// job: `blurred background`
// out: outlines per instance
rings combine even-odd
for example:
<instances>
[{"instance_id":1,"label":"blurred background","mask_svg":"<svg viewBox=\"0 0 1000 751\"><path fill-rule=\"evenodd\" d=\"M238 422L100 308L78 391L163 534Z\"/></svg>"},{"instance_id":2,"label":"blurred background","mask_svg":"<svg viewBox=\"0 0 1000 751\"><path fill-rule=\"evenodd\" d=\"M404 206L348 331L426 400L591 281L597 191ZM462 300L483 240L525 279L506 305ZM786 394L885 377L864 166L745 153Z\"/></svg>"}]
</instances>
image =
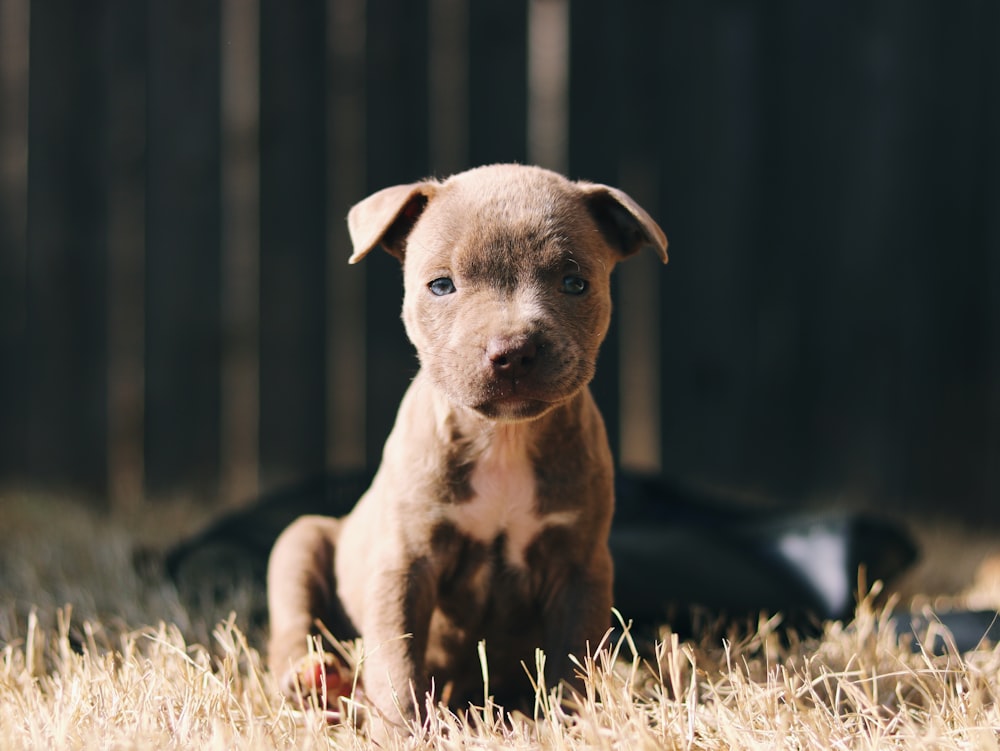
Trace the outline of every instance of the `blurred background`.
<instances>
[{"instance_id":1,"label":"blurred background","mask_svg":"<svg viewBox=\"0 0 1000 751\"><path fill-rule=\"evenodd\" d=\"M374 189L496 161L530 162L625 189L658 220L670 239L670 264L662 268L650 252L616 271L616 317L594 384L622 467L753 494L788 508L827 503L994 523L1000 494L1000 3L923 0L778 2L727 0L96 0L0 0L0 487L66 491L97 506L133 508L177 495L224 507L321 470L373 467L416 363L399 321L400 272L386 253L349 268L346 210Z\"/></svg>"}]
</instances>

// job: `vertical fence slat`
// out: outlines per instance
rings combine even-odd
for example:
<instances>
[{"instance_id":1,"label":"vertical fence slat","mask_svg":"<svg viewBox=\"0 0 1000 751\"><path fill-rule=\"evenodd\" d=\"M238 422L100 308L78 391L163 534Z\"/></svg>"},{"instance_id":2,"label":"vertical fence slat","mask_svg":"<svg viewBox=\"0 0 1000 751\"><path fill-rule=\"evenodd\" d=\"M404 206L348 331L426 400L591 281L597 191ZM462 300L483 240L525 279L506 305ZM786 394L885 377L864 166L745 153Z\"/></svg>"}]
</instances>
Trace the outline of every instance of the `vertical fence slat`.
<instances>
[{"instance_id":1,"label":"vertical fence slat","mask_svg":"<svg viewBox=\"0 0 1000 751\"><path fill-rule=\"evenodd\" d=\"M635 43L633 34L626 38L623 27L632 3L609 4L581 3L570 5L570 21L569 130L568 135L569 157L569 171L572 177L617 186L620 175L618 153L621 148L625 125L643 128L645 121L634 114L644 103L633 98L638 92L631 91L639 81L645 83L652 70L643 70L626 63L626 47L640 51L644 46ZM605 148L608 143L615 144L615 148ZM642 34L643 29L637 29L634 34ZM635 81L628 80L631 73Z\"/></svg>"},{"instance_id":2,"label":"vertical fence slat","mask_svg":"<svg viewBox=\"0 0 1000 751\"><path fill-rule=\"evenodd\" d=\"M989 3L958 7L930 6L915 12L916 30L903 32L908 51L919 63L907 69L904 88L906 112L925 111L925 117L905 119L909 150L896 153L900 186L885 206L892 219L893 248L906 248L906 265L901 268L900 260L886 258L880 280L884 289L908 288L906 318L898 319L895 335L906 340L906 371L911 387L899 406L907 423L896 433L906 444L906 475L894 479L906 489L894 499L899 507L909 507L913 496L929 506L958 497L995 504L996 497L988 499L988 465L998 463L998 454L989 454L990 350L990 301L998 291L989 285L988 269L998 250L989 228L998 206L987 203L990 192L989 158L996 145L996 123L988 129L990 104L1000 92L989 61L996 45L996 12ZM904 204L894 199L901 194L910 199ZM914 269L933 270L924 274L913 274Z\"/></svg>"},{"instance_id":3,"label":"vertical fence slat","mask_svg":"<svg viewBox=\"0 0 1000 751\"><path fill-rule=\"evenodd\" d=\"M367 4L366 80L367 84L366 144L368 193L394 184L411 182L427 174L429 167L428 103L429 99L428 71L426 66L428 37L428 5L426 0L370 0ZM366 455L369 466L377 466L402 393L416 370L416 361L400 321L401 277L398 261L380 251L366 257L367 382L366 409L367 416ZM393 23L379 22L391 18Z\"/></svg>"},{"instance_id":4,"label":"vertical fence slat","mask_svg":"<svg viewBox=\"0 0 1000 751\"><path fill-rule=\"evenodd\" d=\"M994 518L996 511L996 499L1000 498L1000 436L1000 292L1000 227L1000 145L995 137L988 137L985 164L986 175L982 203L987 264L986 273L987 288L991 291L987 299L988 324L985 345L989 354L985 378L987 384L988 424L986 444L985 491L976 504L979 518L985 520ZM985 45L986 75L981 83L986 103L984 129L987 134L1000 133L1000 97L995 92L1000 83L1000 50L992 40L991 29L1000 27L1000 5L988 4L989 12L985 23L980 24L980 35L989 38Z\"/></svg>"},{"instance_id":5,"label":"vertical fence slat","mask_svg":"<svg viewBox=\"0 0 1000 751\"><path fill-rule=\"evenodd\" d=\"M261 145L260 379L261 397L260 436L262 485L319 472L325 464L326 323L325 304L326 266L326 205L325 0L289 4L280 0L263 0L261 7Z\"/></svg>"},{"instance_id":6,"label":"vertical fence slat","mask_svg":"<svg viewBox=\"0 0 1000 751\"><path fill-rule=\"evenodd\" d=\"M624 16L621 3L602 5L587 3L570 4L570 32L568 166L570 177L619 186L618 149L606 149L602 144L619 143L623 135L623 119L631 120L631 114L636 104L621 87L627 87L630 70L623 60L625 39L618 31ZM621 414L619 408L620 351L619 344L619 319L617 305L608 335L602 347L597 370L591 389L602 413L614 456L619 460L621 455ZM617 273L612 280L613 298L618 302L620 294ZM624 113L622 106L608 106L611 101L625 102Z\"/></svg>"},{"instance_id":7,"label":"vertical fence slat","mask_svg":"<svg viewBox=\"0 0 1000 751\"><path fill-rule=\"evenodd\" d=\"M673 228L663 204L662 170L667 144L663 136L665 125L673 113L662 91L667 69L663 62L664 3L631 0L614 4L617 12L602 20L598 15L589 18L590 33L616 38L610 70L590 70L587 76L599 76L601 88L614 93L620 106L605 108L615 113L605 115L610 136L618 146L605 155L592 157L596 172L615 171L612 180L652 214L673 244ZM662 450L661 407L663 396L662 324L659 303L663 280L676 271L675 265L666 267L650 249L622 263L615 276L617 317L615 322L617 365L612 382L605 387L610 408L616 409L620 464L629 469L652 472L660 471ZM601 38L592 36L584 50L602 47Z\"/></svg>"},{"instance_id":8,"label":"vertical fence slat","mask_svg":"<svg viewBox=\"0 0 1000 751\"><path fill-rule=\"evenodd\" d=\"M221 495L227 504L237 504L253 497L259 486L259 356L260 144L259 133L260 107L260 4L255 0L221 0L221 106L222 264L221 295L223 338L222 348Z\"/></svg>"},{"instance_id":9,"label":"vertical fence slat","mask_svg":"<svg viewBox=\"0 0 1000 751\"><path fill-rule=\"evenodd\" d=\"M527 8L527 77L528 81L527 140L528 161L564 174L567 169L568 151L568 74L570 49L569 14L569 0L529 0Z\"/></svg>"},{"instance_id":10,"label":"vertical fence slat","mask_svg":"<svg viewBox=\"0 0 1000 751\"><path fill-rule=\"evenodd\" d=\"M752 6L687 5L672 5L656 24L664 30L661 83L651 93L667 104L662 133L662 217L671 241L671 261L664 276L661 300L662 344L662 401L663 467L668 471L719 484L732 483L745 472L748 443L760 438L747 435L745 420L754 362L752 355L754 328L749 271L755 262L756 192L754 150L758 127L755 11Z\"/></svg>"},{"instance_id":11,"label":"vertical fence slat","mask_svg":"<svg viewBox=\"0 0 1000 751\"><path fill-rule=\"evenodd\" d=\"M861 178L856 194L846 190L850 172L861 175L865 166L857 158L857 131L847 116L856 111L857 88L845 86L845 77L835 71L849 68L848 45L838 41L848 37L847 17L830 4L811 13L799 8L764 17L763 64L760 77L773 83L761 92L767 120L772 122L759 149L775 156L762 167L762 182L768 186L769 203L761 213L760 236L768 238L770 248L751 272L761 303L775 317L759 329L762 338L786 330L786 357L758 368L758 391L769 394L746 417L761 427L750 458L759 483L779 482L783 493L797 495L853 485L851 473L867 474L879 496L887 490L881 485L894 470L889 444L878 433L890 423L887 413L896 363L892 316L883 316L875 299L893 300L899 289L882 289L885 238L876 239L850 203L872 184ZM823 90L827 95L804 106L796 102L802 91ZM858 461L848 468L842 460L853 455ZM854 391L850 404L842 399L846 391ZM818 174L825 178L802 190ZM807 254L796 248L802 242L809 244Z\"/></svg>"},{"instance_id":12,"label":"vertical fence slat","mask_svg":"<svg viewBox=\"0 0 1000 751\"><path fill-rule=\"evenodd\" d=\"M147 490L152 494L192 492L208 498L218 493L220 424L220 147L219 0L151 0L149 7L148 149L147 232L145 465Z\"/></svg>"},{"instance_id":13,"label":"vertical fence slat","mask_svg":"<svg viewBox=\"0 0 1000 751\"><path fill-rule=\"evenodd\" d=\"M428 40L429 102L429 157L431 173L437 176L449 175L464 169L468 160L469 146L468 142L469 130L468 101L471 93L469 83L469 15L472 9L468 0L429 0Z\"/></svg>"},{"instance_id":14,"label":"vertical fence slat","mask_svg":"<svg viewBox=\"0 0 1000 751\"><path fill-rule=\"evenodd\" d=\"M898 273L898 248L907 247L907 263L923 266L934 261L933 244L927 243L932 196L923 174L932 163L934 115L914 119L908 114L937 98L930 94L936 66L921 5L912 7L915 23L899 25L891 8L873 5L860 27L846 29L857 41L843 48L877 50L884 59L915 55L910 65L890 68L870 54L856 57L854 81L849 81L850 100L835 108L850 115L836 133L843 189L836 224L801 210L799 194L791 205L797 218L805 213L806 226L833 226L824 236L838 234L834 250L820 245L808 257L822 260L814 275L824 281L800 296L785 292L786 305L795 312L804 332L793 344L798 364L796 380L814 384L808 397L797 396L807 420L792 430L802 436L803 480L817 486L837 485L853 495L876 499L885 507L911 503L909 487L920 487L916 496L932 496L921 467L912 464L914 446L927 431L925 420L935 409L924 409L928 386L936 389L937 326L943 312L930 303L937 286L930 278ZM819 64L826 68L829 55L810 58L798 75L789 71L781 77L802 85L817 78L809 73ZM785 68L789 59L800 59L801 51L793 48L771 63L774 72ZM774 114L785 123L804 116L786 104ZM799 193L792 187L778 187L776 194ZM789 231L798 235L803 226L794 220ZM801 130L802 122L790 122L789 130ZM786 225L780 217L770 217L772 225ZM811 173L816 164L804 163L803 172ZM810 51L818 45L805 39ZM781 164L794 163L785 156Z\"/></svg>"},{"instance_id":15,"label":"vertical fence slat","mask_svg":"<svg viewBox=\"0 0 1000 751\"><path fill-rule=\"evenodd\" d=\"M30 23L29 159L28 166L28 289L27 356L22 366L30 369L28 396L29 418L26 435L28 472L47 483L103 495L107 490L106 249L105 137L106 131L103 55L105 7L85 7L69 1L33 5Z\"/></svg>"},{"instance_id":16,"label":"vertical fence slat","mask_svg":"<svg viewBox=\"0 0 1000 751\"><path fill-rule=\"evenodd\" d=\"M23 481L27 480L25 447L26 419L25 394L29 377L25 361L27 314L27 189L29 0L7 0L0 3L0 362L5 364L0 370L0 479ZM23 363L19 368L12 363Z\"/></svg>"},{"instance_id":17,"label":"vertical fence slat","mask_svg":"<svg viewBox=\"0 0 1000 751\"><path fill-rule=\"evenodd\" d=\"M469 21L469 39L467 49L469 57L469 165L479 165L500 162L524 162L527 158L527 56L527 0L475 0L468 3Z\"/></svg>"},{"instance_id":18,"label":"vertical fence slat","mask_svg":"<svg viewBox=\"0 0 1000 751\"><path fill-rule=\"evenodd\" d=\"M107 43L109 108L108 137L110 141L108 159L108 260L109 286L108 295L109 471L112 504L117 508L135 509L142 499L143 485L143 335L145 215L146 38L146 5L129 0L111 0L108 21L108 39Z\"/></svg>"},{"instance_id":19,"label":"vertical fence slat","mask_svg":"<svg viewBox=\"0 0 1000 751\"><path fill-rule=\"evenodd\" d=\"M349 207L365 196L366 149L365 22L365 0L327 0L327 182L328 187L327 242L329 253L327 280L328 299L327 312L327 460L329 466L340 469L357 469L366 463L366 366L364 354L366 338L365 299L367 264L348 266L351 248L346 222Z\"/></svg>"}]
</instances>

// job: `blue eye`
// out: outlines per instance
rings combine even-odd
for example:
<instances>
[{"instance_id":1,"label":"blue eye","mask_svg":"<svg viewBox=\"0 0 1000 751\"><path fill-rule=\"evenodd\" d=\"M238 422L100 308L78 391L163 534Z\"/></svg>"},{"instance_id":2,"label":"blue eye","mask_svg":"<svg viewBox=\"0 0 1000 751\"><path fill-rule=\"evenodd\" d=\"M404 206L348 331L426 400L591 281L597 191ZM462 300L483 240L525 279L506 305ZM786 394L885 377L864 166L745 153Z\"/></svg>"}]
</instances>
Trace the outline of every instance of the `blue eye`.
<instances>
[{"instance_id":1,"label":"blue eye","mask_svg":"<svg viewBox=\"0 0 1000 751\"><path fill-rule=\"evenodd\" d=\"M562 292L573 295L581 295L588 289L588 282L584 279L578 276L572 275L568 275L562 278L561 287Z\"/></svg>"},{"instance_id":2,"label":"blue eye","mask_svg":"<svg viewBox=\"0 0 1000 751\"><path fill-rule=\"evenodd\" d=\"M427 285L433 295L437 296L444 296L452 294L456 291L453 281L450 278L444 277L433 280Z\"/></svg>"}]
</instances>

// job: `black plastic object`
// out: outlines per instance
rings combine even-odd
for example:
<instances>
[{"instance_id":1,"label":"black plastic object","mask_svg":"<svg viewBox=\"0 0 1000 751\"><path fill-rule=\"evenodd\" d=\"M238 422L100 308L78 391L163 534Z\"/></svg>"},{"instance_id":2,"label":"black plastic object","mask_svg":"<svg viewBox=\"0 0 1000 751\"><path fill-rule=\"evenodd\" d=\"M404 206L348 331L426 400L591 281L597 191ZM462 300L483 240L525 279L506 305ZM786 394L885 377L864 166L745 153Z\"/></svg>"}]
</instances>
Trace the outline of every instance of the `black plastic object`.
<instances>
[{"instance_id":1,"label":"black plastic object","mask_svg":"<svg viewBox=\"0 0 1000 751\"><path fill-rule=\"evenodd\" d=\"M722 496L694 490L664 478L620 473L616 483L617 503L611 538L615 569L615 605L624 616L638 625L656 625L673 617L684 621L692 608L730 617L780 612L791 622L848 618L852 614L859 567L864 567L868 581L890 581L916 560L916 547L903 529L885 520L854 512L794 513L747 509ZM279 533L300 514L344 515L366 489L372 476L364 473L329 474L262 497L246 508L226 514L199 533L168 550L165 560L168 573L178 582L190 586L228 580L242 573L263 587L268 554Z\"/></svg>"}]
</instances>

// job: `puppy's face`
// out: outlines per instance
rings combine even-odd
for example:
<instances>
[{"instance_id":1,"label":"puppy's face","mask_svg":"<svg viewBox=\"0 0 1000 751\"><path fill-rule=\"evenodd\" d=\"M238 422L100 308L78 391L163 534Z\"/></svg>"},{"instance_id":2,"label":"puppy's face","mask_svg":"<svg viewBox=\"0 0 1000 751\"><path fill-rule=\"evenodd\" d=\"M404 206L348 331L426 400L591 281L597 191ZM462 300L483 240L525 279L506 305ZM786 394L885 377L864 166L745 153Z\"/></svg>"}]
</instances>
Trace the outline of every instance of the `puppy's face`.
<instances>
[{"instance_id":1,"label":"puppy's face","mask_svg":"<svg viewBox=\"0 0 1000 751\"><path fill-rule=\"evenodd\" d=\"M514 420L536 417L576 393L592 378L600 344L608 328L611 310L609 276L616 258L578 196L555 180L470 180L467 176L447 182L431 200L408 238L404 260L405 297L402 316L424 369L450 399L496 420Z\"/></svg>"},{"instance_id":2,"label":"puppy's face","mask_svg":"<svg viewBox=\"0 0 1000 751\"><path fill-rule=\"evenodd\" d=\"M376 227L374 239L403 262L405 291L402 317L425 372L449 399L494 420L511 421L535 418L576 394L593 377L599 346L607 331L611 314L610 274L616 262L644 244L657 245L665 261L666 241L656 224L625 195L603 186L571 182L553 172L531 167L500 165L462 172L443 183L423 183L386 190L358 205L349 217L356 248L354 260L364 255L373 239L362 232L365 225Z\"/></svg>"}]
</instances>

